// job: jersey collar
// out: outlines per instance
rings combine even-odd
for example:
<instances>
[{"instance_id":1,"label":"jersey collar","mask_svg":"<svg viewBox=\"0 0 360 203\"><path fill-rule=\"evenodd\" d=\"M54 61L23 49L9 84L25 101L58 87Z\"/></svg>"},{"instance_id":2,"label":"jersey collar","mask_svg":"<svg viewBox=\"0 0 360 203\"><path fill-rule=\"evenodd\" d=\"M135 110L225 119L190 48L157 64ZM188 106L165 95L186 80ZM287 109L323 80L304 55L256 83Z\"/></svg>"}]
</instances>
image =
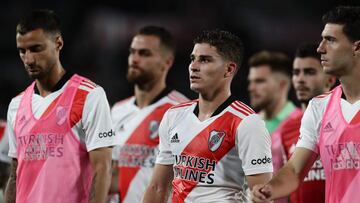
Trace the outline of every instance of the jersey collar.
<instances>
[{"instance_id":1,"label":"jersey collar","mask_svg":"<svg viewBox=\"0 0 360 203\"><path fill-rule=\"evenodd\" d=\"M211 116L211 117L215 116L219 114L225 109L232 103L237 100L235 97L236 96L230 95L214 112ZM199 104L198 101L193 112L196 116L197 118L199 114Z\"/></svg>"},{"instance_id":2,"label":"jersey collar","mask_svg":"<svg viewBox=\"0 0 360 203\"><path fill-rule=\"evenodd\" d=\"M156 103L158 101L169 94L172 90L172 88L168 87L167 87L161 91L159 95L158 95L151 101L149 105ZM134 106L135 104L137 107L137 102L135 98L134 102Z\"/></svg>"},{"instance_id":3,"label":"jersey collar","mask_svg":"<svg viewBox=\"0 0 360 203\"><path fill-rule=\"evenodd\" d=\"M74 74L68 71L66 71L64 75L62 77L53 88L51 91L52 92L54 92L61 89L66 83L67 81L71 79L71 78ZM36 85L35 85L34 89L34 93L36 94L40 94L40 93Z\"/></svg>"}]
</instances>

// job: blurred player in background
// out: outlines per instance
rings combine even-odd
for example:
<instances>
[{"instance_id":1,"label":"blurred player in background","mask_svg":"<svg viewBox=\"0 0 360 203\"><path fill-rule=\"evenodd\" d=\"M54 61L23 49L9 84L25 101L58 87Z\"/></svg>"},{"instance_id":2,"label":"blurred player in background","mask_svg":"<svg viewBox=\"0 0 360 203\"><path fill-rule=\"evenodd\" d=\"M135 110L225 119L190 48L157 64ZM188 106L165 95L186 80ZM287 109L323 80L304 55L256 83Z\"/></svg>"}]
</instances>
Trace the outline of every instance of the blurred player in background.
<instances>
[{"instance_id":1,"label":"blurred player in background","mask_svg":"<svg viewBox=\"0 0 360 203\"><path fill-rule=\"evenodd\" d=\"M140 202L145 190L149 183L155 164L156 155L158 154L158 146L159 142L158 129L160 122L167 109L178 103L188 101L182 94L172 89L166 85L166 77L174 61L175 53L175 43L171 34L164 27L151 26L147 26L140 29L133 38L129 50L127 80L134 85L134 91L135 95L119 102L114 105L111 111L115 132L117 136L116 140L118 145L113 149L113 175L111 191L111 198L113 202L118 192L120 195L120 201L125 203Z\"/></svg>"}]
</instances>

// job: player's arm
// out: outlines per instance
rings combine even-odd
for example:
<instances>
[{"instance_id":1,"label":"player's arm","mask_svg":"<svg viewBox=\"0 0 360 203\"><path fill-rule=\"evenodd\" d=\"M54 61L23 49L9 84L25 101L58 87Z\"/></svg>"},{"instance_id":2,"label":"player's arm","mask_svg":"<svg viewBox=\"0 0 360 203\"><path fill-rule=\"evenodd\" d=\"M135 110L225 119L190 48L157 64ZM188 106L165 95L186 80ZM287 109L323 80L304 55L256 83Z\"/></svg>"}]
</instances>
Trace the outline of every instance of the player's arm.
<instances>
[{"instance_id":1,"label":"player's arm","mask_svg":"<svg viewBox=\"0 0 360 203\"><path fill-rule=\"evenodd\" d=\"M105 92L99 85L95 88L88 91L90 91L86 97L83 110L82 123L82 127L85 133L85 141L86 147L89 153L90 162L93 170L91 187L89 197L89 202L104 203L110 189L112 166L111 168L112 154L112 146L116 145L115 138L116 136L112 129L112 122L110 114L110 109Z\"/></svg>"},{"instance_id":2,"label":"player's arm","mask_svg":"<svg viewBox=\"0 0 360 203\"><path fill-rule=\"evenodd\" d=\"M15 203L16 199L16 174L17 166L18 164L17 159L13 158L11 164L10 170L10 174L5 190L5 203Z\"/></svg>"},{"instance_id":3,"label":"player's arm","mask_svg":"<svg viewBox=\"0 0 360 203\"><path fill-rule=\"evenodd\" d=\"M100 203L105 202L109 190L111 179L111 155L112 151L111 147L104 147L102 148L98 148L89 152L90 161L92 166L93 172L92 180L91 189L89 197L89 202L94 203Z\"/></svg>"},{"instance_id":4,"label":"player's arm","mask_svg":"<svg viewBox=\"0 0 360 203\"><path fill-rule=\"evenodd\" d=\"M272 173L262 173L260 174L248 175L247 174L246 179L248 183L249 188L252 189L253 187L254 186L259 184L263 184L269 182L272 176Z\"/></svg>"},{"instance_id":5,"label":"player's arm","mask_svg":"<svg viewBox=\"0 0 360 203\"><path fill-rule=\"evenodd\" d=\"M318 157L317 153L305 148L297 147L294 153L290 159L268 183L264 185L262 184L254 186L252 193L252 198L254 202L266 202L272 200L290 195L294 191L296 190L300 183L308 172L311 167Z\"/></svg>"},{"instance_id":6,"label":"player's arm","mask_svg":"<svg viewBox=\"0 0 360 203\"><path fill-rule=\"evenodd\" d=\"M145 203L163 203L167 202L169 195L171 187L171 183L173 179L173 169L172 165L168 165L156 164L154 170L151 181L145 192L142 202Z\"/></svg>"},{"instance_id":7,"label":"player's arm","mask_svg":"<svg viewBox=\"0 0 360 203\"><path fill-rule=\"evenodd\" d=\"M110 189L109 193L112 194L117 194L119 192L118 181L119 171L117 165L118 165L116 160L113 160L112 163L112 175Z\"/></svg>"},{"instance_id":8,"label":"player's arm","mask_svg":"<svg viewBox=\"0 0 360 203\"><path fill-rule=\"evenodd\" d=\"M237 145L239 157L242 161L242 167L244 171L247 182L250 189L257 184L264 184L268 182L271 178L273 169L271 159L271 139L269 134L266 129L264 121L257 115L253 114L245 118L240 124L237 131ZM257 160L262 160L261 162L257 162Z\"/></svg>"}]
</instances>

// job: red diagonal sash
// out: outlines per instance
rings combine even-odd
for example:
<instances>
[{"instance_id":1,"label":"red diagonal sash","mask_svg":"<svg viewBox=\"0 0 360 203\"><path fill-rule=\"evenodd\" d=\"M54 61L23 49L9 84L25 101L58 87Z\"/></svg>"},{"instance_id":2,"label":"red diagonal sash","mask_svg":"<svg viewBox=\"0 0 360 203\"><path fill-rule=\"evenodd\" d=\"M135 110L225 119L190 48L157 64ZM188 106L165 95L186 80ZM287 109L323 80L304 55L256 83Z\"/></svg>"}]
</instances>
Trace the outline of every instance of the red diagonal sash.
<instances>
[{"instance_id":1,"label":"red diagonal sash","mask_svg":"<svg viewBox=\"0 0 360 203\"><path fill-rule=\"evenodd\" d=\"M125 144L126 145L134 145L132 144L141 145L145 145L151 147L156 147L159 143L159 137L154 138L156 139L151 139L149 135L151 134L149 127L151 121L155 121L160 122L164 114L173 104L165 103L167 104L162 105L157 108L144 119L140 124L132 133L129 137ZM140 166L136 167L129 167L119 166L119 185L121 200L123 201L127 193L130 184L133 179L136 175L139 170L140 170ZM148 175L151 176L151 174Z\"/></svg>"},{"instance_id":2,"label":"red diagonal sash","mask_svg":"<svg viewBox=\"0 0 360 203\"><path fill-rule=\"evenodd\" d=\"M242 120L229 112L225 112L225 113L208 126L192 139L192 140L185 148L181 154L182 155L197 157L201 157L207 159L214 160L217 164L235 145L235 134L237 127ZM172 203L177 203L184 202L184 201L191 191L195 188L198 183L194 181L187 180L179 178L175 178L173 182L173 189L174 187ZM225 136L219 148L215 152L210 151L208 142L211 131L215 131L221 132L225 132ZM185 170L188 167L181 165L175 166ZM182 139L180 134L178 139ZM212 171L204 170L208 173Z\"/></svg>"}]
</instances>

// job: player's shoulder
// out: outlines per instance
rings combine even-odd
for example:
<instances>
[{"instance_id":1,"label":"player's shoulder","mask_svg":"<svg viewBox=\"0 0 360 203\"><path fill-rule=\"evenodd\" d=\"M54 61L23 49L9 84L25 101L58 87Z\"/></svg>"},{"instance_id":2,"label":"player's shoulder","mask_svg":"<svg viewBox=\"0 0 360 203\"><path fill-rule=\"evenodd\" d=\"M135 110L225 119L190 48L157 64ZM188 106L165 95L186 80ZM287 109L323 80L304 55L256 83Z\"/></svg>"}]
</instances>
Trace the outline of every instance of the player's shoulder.
<instances>
[{"instance_id":1,"label":"player's shoulder","mask_svg":"<svg viewBox=\"0 0 360 203\"><path fill-rule=\"evenodd\" d=\"M184 103L189 102L189 99L184 95L178 91L176 90L172 90L168 93L167 97L172 103L176 104L180 104Z\"/></svg>"},{"instance_id":2,"label":"player's shoulder","mask_svg":"<svg viewBox=\"0 0 360 203\"><path fill-rule=\"evenodd\" d=\"M112 107L112 111L115 110L120 109L124 109L124 108L126 109L129 104L129 103L133 103L135 99L135 97L133 96L129 96L131 97L128 97L124 99L122 99L116 102Z\"/></svg>"},{"instance_id":3,"label":"player's shoulder","mask_svg":"<svg viewBox=\"0 0 360 203\"><path fill-rule=\"evenodd\" d=\"M334 92L333 90L331 91L330 91L315 97L311 99L308 105L307 110L307 111L316 112L323 112L325 109L329 101L331 96Z\"/></svg>"},{"instance_id":4,"label":"player's shoulder","mask_svg":"<svg viewBox=\"0 0 360 203\"><path fill-rule=\"evenodd\" d=\"M331 96L334 92L336 88L333 89L322 94L315 97L311 100L312 103L319 104L327 103Z\"/></svg>"},{"instance_id":5,"label":"player's shoulder","mask_svg":"<svg viewBox=\"0 0 360 203\"><path fill-rule=\"evenodd\" d=\"M234 100L229 106L228 110L236 116L242 119L251 115L255 115L256 113L253 109L244 103L238 100Z\"/></svg>"},{"instance_id":6,"label":"player's shoulder","mask_svg":"<svg viewBox=\"0 0 360 203\"><path fill-rule=\"evenodd\" d=\"M22 96L24 95L25 91L23 91L17 95L11 99L11 100L8 107L10 110L13 109L17 109L20 104Z\"/></svg>"},{"instance_id":7,"label":"player's shoulder","mask_svg":"<svg viewBox=\"0 0 360 203\"><path fill-rule=\"evenodd\" d=\"M333 93L333 90L326 92L313 98L313 100L317 101L321 101L320 102L325 100L329 98Z\"/></svg>"},{"instance_id":8,"label":"player's shoulder","mask_svg":"<svg viewBox=\"0 0 360 203\"><path fill-rule=\"evenodd\" d=\"M85 77L81 76L79 76L80 80L80 84L78 88L80 90L82 90L88 92L92 92L97 90L98 89L103 89L100 86L91 80Z\"/></svg>"},{"instance_id":9,"label":"player's shoulder","mask_svg":"<svg viewBox=\"0 0 360 203\"><path fill-rule=\"evenodd\" d=\"M192 106L194 105L198 102L197 98L196 100L193 100L182 103L180 103L171 107L169 110L170 111L174 112L181 111L185 111L183 110L188 109Z\"/></svg>"}]
</instances>

